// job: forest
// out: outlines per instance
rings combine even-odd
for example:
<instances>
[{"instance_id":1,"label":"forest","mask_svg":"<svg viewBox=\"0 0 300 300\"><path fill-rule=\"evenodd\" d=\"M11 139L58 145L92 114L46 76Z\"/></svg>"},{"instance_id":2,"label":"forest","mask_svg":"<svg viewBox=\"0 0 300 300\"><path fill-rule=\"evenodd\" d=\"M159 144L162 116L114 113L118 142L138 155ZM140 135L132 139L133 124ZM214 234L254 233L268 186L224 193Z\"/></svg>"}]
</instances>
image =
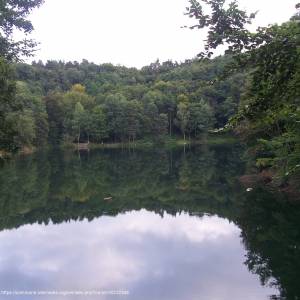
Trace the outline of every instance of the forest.
<instances>
[{"instance_id":1,"label":"forest","mask_svg":"<svg viewBox=\"0 0 300 300\"><path fill-rule=\"evenodd\" d=\"M29 34L34 28L27 18L32 9L41 5L43 0L34 0L23 2L15 0L5 0L1 7L2 17L0 21L0 153L17 151L25 148L86 143L135 143L139 140L150 140L160 145L170 138L195 139L205 140L207 136L218 132L229 131L236 135L247 147L247 152L255 161L258 170L270 169L277 174L281 185L291 180L299 183L300 163L300 102L299 4L294 16L286 22L258 28L255 32L250 32L247 27L255 17L255 13L250 14L240 9L235 0L226 6L224 0L189 1L186 14L196 22L190 29L209 29L204 51L197 57L181 63L171 61L161 62L157 61L140 69L117 66L108 63L99 65L85 60L78 62L48 61L44 63L40 61L25 65L20 57L32 55L36 44L34 40L13 41L13 32L15 28ZM224 44L229 45L223 56L214 57L214 50ZM210 6L210 13L204 12Z\"/></svg>"},{"instance_id":2,"label":"forest","mask_svg":"<svg viewBox=\"0 0 300 300\"><path fill-rule=\"evenodd\" d=\"M76 62L65 62L49 61L44 65L41 61L30 65L20 63L15 65L16 83L16 101L23 107L21 124L15 124L17 135L10 143L11 147L52 144L79 142L105 143L110 142L133 142L139 139L153 139L162 143L167 136L180 136L184 138L196 138L215 128L223 127L237 110L245 77L241 74L236 74L225 81L214 86L210 84L222 70L228 58L220 57L210 62L202 63L191 61L181 64L174 63L170 61L162 63L158 61L140 70L107 64L97 65L84 60L80 63Z\"/></svg>"}]
</instances>

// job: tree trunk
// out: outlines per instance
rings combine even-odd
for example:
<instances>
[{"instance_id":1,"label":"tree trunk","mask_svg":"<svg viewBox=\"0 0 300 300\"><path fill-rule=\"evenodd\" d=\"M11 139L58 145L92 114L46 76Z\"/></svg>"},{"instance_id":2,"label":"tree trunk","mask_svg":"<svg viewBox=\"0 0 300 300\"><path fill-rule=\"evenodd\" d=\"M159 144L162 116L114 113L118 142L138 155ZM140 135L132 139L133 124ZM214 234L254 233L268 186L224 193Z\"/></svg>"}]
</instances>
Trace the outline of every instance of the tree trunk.
<instances>
[{"instance_id":1,"label":"tree trunk","mask_svg":"<svg viewBox=\"0 0 300 300\"><path fill-rule=\"evenodd\" d=\"M81 132L80 127L79 125L78 137L77 138L78 146L79 148L80 138L80 134Z\"/></svg>"},{"instance_id":2,"label":"tree trunk","mask_svg":"<svg viewBox=\"0 0 300 300\"><path fill-rule=\"evenodd\" d=\"M171 116L171 112L169 112L169 132L170 138L172 135L172 127Z\"/></svg>"}]
</instances>

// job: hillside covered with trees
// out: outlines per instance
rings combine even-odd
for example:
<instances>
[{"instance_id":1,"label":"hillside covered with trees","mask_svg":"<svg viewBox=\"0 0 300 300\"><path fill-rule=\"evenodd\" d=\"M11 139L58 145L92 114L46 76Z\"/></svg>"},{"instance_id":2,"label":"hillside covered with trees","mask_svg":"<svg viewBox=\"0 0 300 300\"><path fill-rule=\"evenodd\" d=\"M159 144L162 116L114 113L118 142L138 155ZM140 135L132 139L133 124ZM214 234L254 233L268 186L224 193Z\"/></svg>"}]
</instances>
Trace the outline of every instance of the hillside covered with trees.
<instances>
[{"instance_id":1,"label":"hillside covered with trees","mask_svg":"<svg viewBox=\"0 0 300 300\"><path fill-rule=\"evenodd\" d=\"M6 0L1 7L2 17L0 21L1 35L0 62L0 150L11 152L27 147L37 147L70 143L134 143L138 140L144 139L162 143L170 137L181 137L185 139L205 139L207 133L231 129L246 144L259 169L270 168L280 175L283 185L290 177L299 178L300 162L300 117L299 102L300 96L299 11L285 23L272 25L250 32L247 27L255 17L255 13L249 14L239 8L236 0L228 4L223 0L189 1L186 14L197 22L191 29L209 28L204 52L200 53L200 58L179 63L170 61L153 63L140 69L104 64L100 65L84 60L80 62L64 62L60 61L34 62L30 65L21 62L19 57L33 55L35 42L28 39L13 41L13 29L17 28L27 34L34 30L27 18L32 9L41 5L43 1L39 0L22 2L14 0ZM221 45L227 45L226 55L213 58L214 50Z\"/></svg>"},{"instance_id":2,"label":"hillside covered with trees","mask_svg":"<svg viewBox=\"0 0 300 300\"><path fill-rule=\"evenodd\" d=\"M237 110L245 77L241 74L234 75L227 80L214 85L212 83L224 67L229 58L221 57L209 62L188 61L180 64L169 61L162 63L156 62L140 70L107 64L97 65L84 60L80 63L76 62L63 62L49 61L45 64L40 62L29 65L20 63L15 65L16 83L16 91L15 100L22 108L19 112L19 116L13 116L12 119L21 121L12 124L11 128L15 127L16 135L7 146L11 148L26 146L51 144L56 145L66 142L91 142L95 143L110 142L133 142L138 139L150 139L162 142L166 136L179 136L197 138L215 128L223 127Z\"/></svg>"}]
</instances>

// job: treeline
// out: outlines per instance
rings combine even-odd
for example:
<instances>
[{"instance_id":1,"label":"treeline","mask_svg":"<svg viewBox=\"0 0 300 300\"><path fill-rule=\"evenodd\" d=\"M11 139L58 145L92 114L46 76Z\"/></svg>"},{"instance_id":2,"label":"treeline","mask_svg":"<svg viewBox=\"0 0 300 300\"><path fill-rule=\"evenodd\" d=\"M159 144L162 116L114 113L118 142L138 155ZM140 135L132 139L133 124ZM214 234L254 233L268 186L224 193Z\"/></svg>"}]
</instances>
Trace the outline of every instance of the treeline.
<instances>
[{"instance_id":1,"label":"treeline","mask_svg":"<svg viewBox=\"0 0 300 300\"><path fill-rule=\"evenodd\" d=\"M8 126L2 128L2 136L6 136L5 142L1 144L7 149L16 149L33 145L40 146L49 143L56 145L65 142L91 142L95 143L110 142L133 142L138 139L146 138L162 141L167 136L180 135L184 138L198 138L215 128L223 127L231 116L236 112L239 103L245 76L240 74L231 77L222 83L212 84L230 58L226 57L220 57L208 62L190 61L180 64L169 61L162 63L158 61L140 70L107 64L97 65L84 60L80 63L74 62L48 61L45 65L41 62L34 62L30 65L22 63L15 64L16 91L10 102L15 104L16 109L12 110L10 105L5 113Z\"/></svg>"}]
</instances>

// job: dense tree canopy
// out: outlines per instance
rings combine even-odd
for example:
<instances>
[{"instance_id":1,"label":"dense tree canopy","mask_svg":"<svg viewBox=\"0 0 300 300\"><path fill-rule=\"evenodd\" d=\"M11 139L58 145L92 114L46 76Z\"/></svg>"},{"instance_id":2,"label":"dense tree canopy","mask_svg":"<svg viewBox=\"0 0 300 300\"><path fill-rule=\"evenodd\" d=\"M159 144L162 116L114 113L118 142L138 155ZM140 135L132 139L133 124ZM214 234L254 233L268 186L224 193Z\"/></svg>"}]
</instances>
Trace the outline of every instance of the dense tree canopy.
<instances>
[{"instance_id":1,"label":"dense tree canopy","mask_svg":"<svg viewBox=\"0 0 300 300\"><path fill-rule=\"evenodd\" d=\"M74 62L48 61L45 65L41 62L34 62L30 65L22 63L15 64L17 84L16 99L23 109L22 114L26 126L19 133L20 128L17 123L14 137L16 149L23 146L44 145L46 140L54 145L67 142L91 142L95 143L110 142L133 142L139 139L150 139L158 142L165 140L167 136L179 136L193 138L201 137L210 130L224 126L228 120L236 112L243 91L242 84L245 80L245 75L241 74L235 75L223 82L212 86L211 82L221 73L230 57L220 57L208 62L188 61L182 64L174 63L170 61L162 63L158 61L151 65L140 70L107 64L97 65L84 60L80 63Z\"/></svg>"}]
</instances>

